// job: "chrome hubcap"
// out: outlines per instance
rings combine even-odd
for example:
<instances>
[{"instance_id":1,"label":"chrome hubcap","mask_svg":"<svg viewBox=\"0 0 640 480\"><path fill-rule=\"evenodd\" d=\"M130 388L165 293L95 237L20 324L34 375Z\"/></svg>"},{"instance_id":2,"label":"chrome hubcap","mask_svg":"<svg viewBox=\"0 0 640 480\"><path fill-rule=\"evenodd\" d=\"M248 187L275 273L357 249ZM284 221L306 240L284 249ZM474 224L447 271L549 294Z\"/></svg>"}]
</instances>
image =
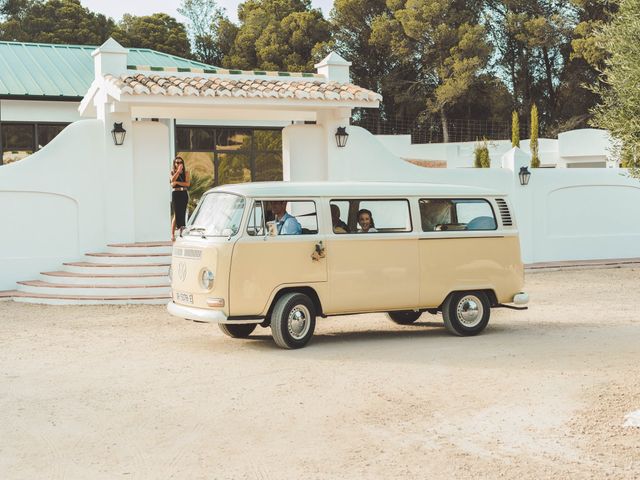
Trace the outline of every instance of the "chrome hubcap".
<instances>
[{"instance_id":1,"label":"chrome hubcap","mask_svg":"<svg viewBox=\"0 0 640 480\"><path fill-rule=\"evenodd\" d=\"M290 336L296 340L302 340L308 332L310 327L310 313L307 307L303 305L297 305L292 308L289 314L287 323Z\"/></svg>"},{"instance_id":2,"label":"chrome hubcap","mask_svg":"<svg viewBox=\"0 0 640 480\"><path fill-rule=\"evenodd\" d=\"M457 310L457 318L465 327L474 327L478 325L482 319L484 311L482 303L475 295L467 295L458 302L456 312Z\"/></svg>"}]
</instances>

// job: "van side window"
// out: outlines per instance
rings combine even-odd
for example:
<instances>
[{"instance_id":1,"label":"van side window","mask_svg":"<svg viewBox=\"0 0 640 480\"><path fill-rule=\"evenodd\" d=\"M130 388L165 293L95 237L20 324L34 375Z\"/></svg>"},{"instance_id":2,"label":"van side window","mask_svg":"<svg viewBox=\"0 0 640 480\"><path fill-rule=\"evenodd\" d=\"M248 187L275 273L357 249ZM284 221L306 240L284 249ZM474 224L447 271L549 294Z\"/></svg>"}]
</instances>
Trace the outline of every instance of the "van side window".
<instances>
[{"instance_id":1,"label":"van side window","mask_svg":"<svg viewBox=\"0 0 640 480\"><path fill-rule=\"evenodd\" d=\"M412 232L412 227L409 203L407 199L391 200L355 199L345 200L335 199L330 201L333 228L333 232L337 234L352 233L385 233Z\"/></svg>"},{"instance_id":2,"label":"van side window","mask_svg":"<svg viewBox=\"0 0 640 480\"><path fill-rule=\"evenodd\" d=\"M419 202L422 230L426 232L431 231L450 231L473 230L496 230L497 224L493 210L489 202L483 199L421 199Z\"/></svg>"},{"instance_id":3,"label":"van side window","mask_svg":"<svg viewBox=\"0 0 640 480\"><path fill-rule=\"evenodd\" d=\"M255 201L249 216L247 227L247 234L251 236L263 236L268 234L270 222L276 223L271 227L276 229L277 235L293 235L318 234L318 225L316 207L313 201L266 200ZM284 206L278 208L284 208L281 219L285 211L288 216L294 217L281 223L276 222L276 215L274 211L278 205L273 206L277 203Z\"/></svg>"}]
</instances>

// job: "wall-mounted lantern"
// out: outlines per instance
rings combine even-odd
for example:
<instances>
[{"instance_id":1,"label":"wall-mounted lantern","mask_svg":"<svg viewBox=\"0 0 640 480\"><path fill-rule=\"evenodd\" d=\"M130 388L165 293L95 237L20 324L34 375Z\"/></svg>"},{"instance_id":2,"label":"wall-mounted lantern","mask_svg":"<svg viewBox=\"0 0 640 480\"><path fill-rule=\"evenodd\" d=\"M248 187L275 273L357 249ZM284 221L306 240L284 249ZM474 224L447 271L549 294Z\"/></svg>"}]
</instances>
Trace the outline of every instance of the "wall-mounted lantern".
<instances>
[{"instance_id":1,"label":"wall-mounted lantern","mask_svg":"<svg viewBox=\"0 0 640 480\"><path fill-rule=\"evenodd\" d=\"M126 135L126 131L123 127L123 123L114 123L114 127L111 132L113 137L114 143L117 147L123 144Z\"/></svg>"},{"instance_id":2,"label":"wall-mounted lantern","mask_svg":"<svg viewBox=\"0 0 640 480\"><path fill-rule=\"evenodd\" d=\"M346 127L338 127L335 135L337 147L345 147L346 145L349 134L346 131Z\"/></svg>"},{"instance_id":3,"label":"wall-mounted lantern","mask_svg":"<svg viewBox=\"0 0 640 480\"><path fill-rule=\"evenodd\" d=\"M531 173L526 166L522 166L520 169L519 176L519 180L521 185L524 186L528 185L530 179Z\"/></svg>"}]
</instances>

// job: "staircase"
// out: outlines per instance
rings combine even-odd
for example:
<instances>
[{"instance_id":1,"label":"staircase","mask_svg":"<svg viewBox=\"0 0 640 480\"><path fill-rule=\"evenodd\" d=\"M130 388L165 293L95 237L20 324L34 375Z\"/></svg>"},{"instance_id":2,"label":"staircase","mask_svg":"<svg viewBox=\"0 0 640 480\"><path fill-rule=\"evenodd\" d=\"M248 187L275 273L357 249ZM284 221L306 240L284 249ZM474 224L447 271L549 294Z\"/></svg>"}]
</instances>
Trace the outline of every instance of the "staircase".
<instances>
[{"instance_id":1,"label":"staircase","mask_svg":"<svg viewBox=\"0 0 640 480\"><path fill-rule=\"evenodd\" d=\"M170 282L168 276L168 270L171 259L171 242L150 242L148 243L112 244L107 246L107 251L103 253L87 253L83 261L64 263L58 271L42 272L38 279L17 282L17 290L0 292L0 299L10 298L17 302L64 305L119 304L166 304L170 298Z\"/></svg>"}]
</instances>

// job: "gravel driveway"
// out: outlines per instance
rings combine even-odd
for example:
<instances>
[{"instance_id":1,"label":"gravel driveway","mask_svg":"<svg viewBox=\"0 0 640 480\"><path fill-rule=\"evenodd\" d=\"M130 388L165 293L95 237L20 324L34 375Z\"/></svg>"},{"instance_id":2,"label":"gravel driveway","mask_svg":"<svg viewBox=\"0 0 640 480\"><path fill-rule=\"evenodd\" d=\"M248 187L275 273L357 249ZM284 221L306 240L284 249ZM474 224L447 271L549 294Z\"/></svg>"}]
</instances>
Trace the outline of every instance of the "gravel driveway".
<instances>
[{"instance_id":1,"label":"gravel driveway","mask_svg":"<svg viewBox=\"0 0 640 480\"><path fill-rule=\"evenodd\" d=\"M494 310L487 331L475 338L456 338L445 333L441 316L426 314L414 326L397 326L380 314L320 319L312 342L304 349L289 352L275 347L268 330L259 328L249 340L231 340L212 325L189 322L169 316L162 307L56 307L0 302L0 478L5 479L240 479L521 478L640 478L640 427L623 427L626 414L640 409L640 269L624 268L531 273L526 277L532 305L528 311Z\"/></svg>"}]
</instances>

